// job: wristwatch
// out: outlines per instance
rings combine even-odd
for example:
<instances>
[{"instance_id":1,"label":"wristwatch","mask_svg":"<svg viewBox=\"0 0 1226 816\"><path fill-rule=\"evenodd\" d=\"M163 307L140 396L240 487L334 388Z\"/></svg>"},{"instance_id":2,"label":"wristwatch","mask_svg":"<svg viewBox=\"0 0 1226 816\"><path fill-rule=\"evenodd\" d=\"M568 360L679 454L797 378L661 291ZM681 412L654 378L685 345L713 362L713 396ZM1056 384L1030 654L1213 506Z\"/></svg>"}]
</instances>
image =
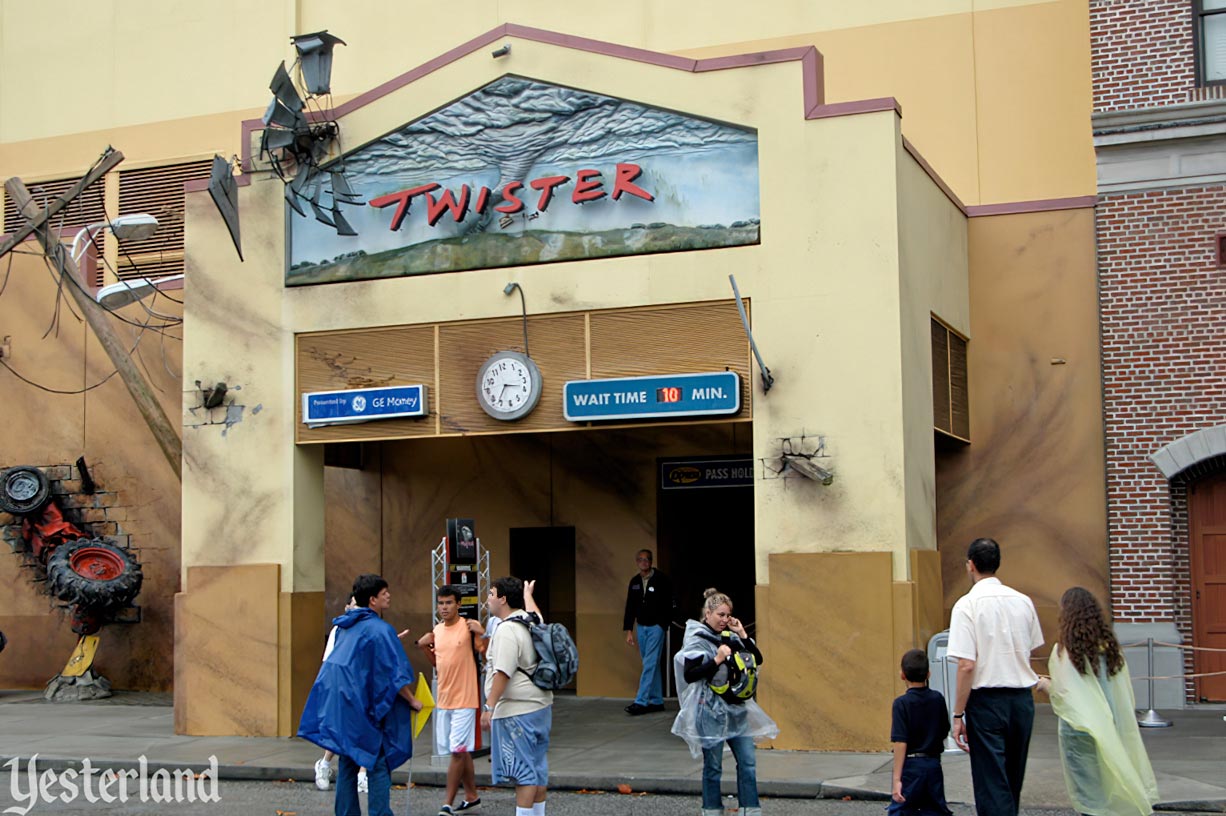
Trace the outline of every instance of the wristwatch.
<instances>
[{"instance_id":1,"label":"wristwatch","mask_svg":"<svg viewBox=\"0 0 1226 816\"><path fill-rule=\"evenodd\" d=\"M953 714L953 718L956 719L960 719L964 718L965 712L961 712L963 713L959 713Z\"/></svg>"},{"instance_id":2,"label":"wristwatch","mask_svg":"<svg viewBox=\"0 0 1226 816\"><path fill-rule=\"evenodd\" d=\"M487 712L492 712L492 711L491 707L487 704L483 704L482 709Z\"/></svg>"}]
</instances>

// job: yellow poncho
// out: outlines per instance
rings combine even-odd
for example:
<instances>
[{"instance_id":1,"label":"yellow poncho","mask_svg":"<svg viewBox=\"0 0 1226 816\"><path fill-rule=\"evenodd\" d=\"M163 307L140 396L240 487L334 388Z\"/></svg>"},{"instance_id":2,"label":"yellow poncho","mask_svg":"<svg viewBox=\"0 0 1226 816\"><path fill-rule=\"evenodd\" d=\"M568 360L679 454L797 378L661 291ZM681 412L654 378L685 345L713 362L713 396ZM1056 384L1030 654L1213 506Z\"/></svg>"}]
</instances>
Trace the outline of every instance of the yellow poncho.
<instances>
[{"instance_id":1,"label":"yellow poncho","mask_svg":"<svg viewBox=\"0 0 1226 816\"><path fill-rule=\"evenodd\" d=\"M1065 651L1056 646L1048 665L1051 678L1050 698L1054 713L1060 718L1059 744L1067 787L1075 811L1093 816L1126 816L1151 814L1158 797L1156 782L1136 723L1131 682L1126 665L1114 676L1107 677L1104 660L1099 659L1096 674L1084 674L1077 672Z\"/></svg>"}]
</instances>

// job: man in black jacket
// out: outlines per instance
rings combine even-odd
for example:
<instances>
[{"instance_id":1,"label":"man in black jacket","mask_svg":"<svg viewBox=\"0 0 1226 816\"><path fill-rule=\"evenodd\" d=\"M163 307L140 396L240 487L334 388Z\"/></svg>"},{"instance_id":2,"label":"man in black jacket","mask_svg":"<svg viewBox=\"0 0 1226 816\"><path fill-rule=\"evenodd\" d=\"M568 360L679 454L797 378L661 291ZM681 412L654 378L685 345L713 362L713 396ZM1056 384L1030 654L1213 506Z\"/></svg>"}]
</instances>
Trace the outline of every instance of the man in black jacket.
<instances>
[{"instance_id":1,"label":"man in black jacket","mask_svg":"<svg viewBox=\"0 0 1226 816\"><path fill-rule=\"evenodd\" d=\"M644 548L635 555L639 572L630 580L626 602L623 627L628 645L638 647L642 661L642 669L638 691L634 702L625 708L627 714L636 715L664 710L660 666L660 656L665 637L665 628L671 623L674 604L671 584L664 574L653 568L652 552Z\"/></svg>"}]
</instances>

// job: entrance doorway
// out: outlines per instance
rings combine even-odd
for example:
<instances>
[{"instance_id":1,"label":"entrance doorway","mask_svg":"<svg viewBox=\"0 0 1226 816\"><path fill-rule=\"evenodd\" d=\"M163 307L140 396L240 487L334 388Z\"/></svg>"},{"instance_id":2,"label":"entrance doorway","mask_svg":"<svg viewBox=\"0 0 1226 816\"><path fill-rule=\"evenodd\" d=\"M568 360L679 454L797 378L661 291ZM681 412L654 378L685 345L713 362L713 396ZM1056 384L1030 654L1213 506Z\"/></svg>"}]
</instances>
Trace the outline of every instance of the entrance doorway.
<instances>
[{"instance_id":1,"label":"entrance doorway","mask_svg":"<svg viewBox=\"0 0 1226 816\"><path fill-rule=\"evenodd\" d=\"M673 582L680 621L698 617L705 588L714 587L732 598L735 614L745 625L750 635L754 635L755 607L755 558L752 459L745 456L660 461L657 503L657 563ZM677 467L691 468L699 472L694 478L669 479L666 472ZM680 648L684 630L674 627L671 631L671 650L674 655ZM737 468L749 468L749 478L732 478Z\"/></svg>"},{"instance_id":2,"label":"entrance doorway","mask_svg":"<svg viewBox=\"0 0 1226 816\"><path fill-rule=\"evenodd\" d=\"M1189 487L1190 533L1190 554L1193 600L1194 646L1226 650L1226 473L1198 481ZM1226 702L1226 675L1197 678L1197 697L1203 702ZM1195 652L1194 664L1196 673L1226 672L1226 652L1199 651Z\"/></svg>"},{"instance_id":3,"label":"entrance doorway","mask_svg":"<svg viewBox=\"0 0 1226 816\"><path fill-rule=\"evenodd\" d=\"M529 528L512 528L509 532L509 557L511 574L524 580L536 580L534 597L546 622L564 624L577 642L576 608L575 527L533 527Z\"/></svg>"}]
</instances>

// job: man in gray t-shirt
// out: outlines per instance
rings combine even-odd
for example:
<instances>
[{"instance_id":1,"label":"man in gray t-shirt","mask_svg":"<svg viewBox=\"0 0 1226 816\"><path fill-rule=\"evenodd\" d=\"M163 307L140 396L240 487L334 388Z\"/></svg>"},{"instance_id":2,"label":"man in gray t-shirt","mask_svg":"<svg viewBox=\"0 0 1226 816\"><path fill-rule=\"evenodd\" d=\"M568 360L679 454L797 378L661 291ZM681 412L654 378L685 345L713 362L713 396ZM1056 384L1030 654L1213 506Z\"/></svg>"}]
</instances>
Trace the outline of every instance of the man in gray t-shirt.
<instances>
[{"instance_id":1,"label":"man in gray t-shirt","mask_svg":"<svg viewBox=\"0 0 1226 816\"><path fill-rule=\"evenodd\" d=\"M494 784L512 780L516 788L516 816L544 816L548 777L547 755L552 717L553 693L534 685L529 674L538 662L527 623L538 616L525 611L524 585L518 578L506 577L493 581L487 599L490 615L501 619L488 648L485 685L486 702L482 714L482 726L491 728L491 767Z\"/></svg>"}]
</instances>

